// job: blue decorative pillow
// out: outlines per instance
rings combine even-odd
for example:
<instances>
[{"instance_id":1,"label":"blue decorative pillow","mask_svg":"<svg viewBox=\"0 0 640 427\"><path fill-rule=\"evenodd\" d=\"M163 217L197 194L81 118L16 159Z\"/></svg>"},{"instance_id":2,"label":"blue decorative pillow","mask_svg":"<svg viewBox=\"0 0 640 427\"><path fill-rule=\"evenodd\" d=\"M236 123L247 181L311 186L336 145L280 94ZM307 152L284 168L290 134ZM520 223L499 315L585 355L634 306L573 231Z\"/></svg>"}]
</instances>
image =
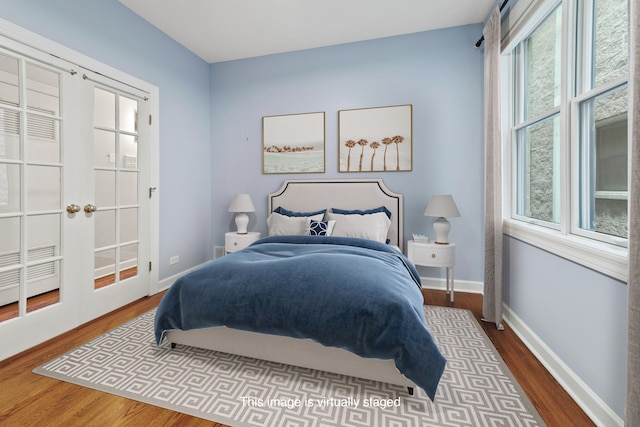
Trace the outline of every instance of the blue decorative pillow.
<instances>
[{"instance_id":1,"label":"blue decorative pillow","mask_svg":"<svg viewBox=\"0 0 640 427\"><path fill-rule=\"evenodd\" d=\"M390 210L384 206L379 206L381 207L365 210L347 210L335 208L332 208L332 212L338 214L349 215L356 214L363 215L376 213L380 212L384 212L390 220L392 214Z\"/></svg>"},{"instance_id":2,"label":"blue decorative pillow","mask_svg":"<svg viewBox=\"0 0 640 427\"><path fill-rule=\"evenodd\" d=\"M279 214L291 217L306 217L318 215L322 214L323 215L325 214L327 209L315 211L316 212L301 212L291 211L281 207L277 207L273 212L279 213Z\"/></svg>"},{"instance_id":3,"label":"blue decorative pillow","mask_svg":"<svg viewBox=\"0 0 640 427\"><path fill-rule=\"evenodd\" d=\"M308 234L314 236L331 236L334 226L336 222L335 220L326 221L322 221L310 220L309 226L309 230Z\"/></svg>"}]
</instances>

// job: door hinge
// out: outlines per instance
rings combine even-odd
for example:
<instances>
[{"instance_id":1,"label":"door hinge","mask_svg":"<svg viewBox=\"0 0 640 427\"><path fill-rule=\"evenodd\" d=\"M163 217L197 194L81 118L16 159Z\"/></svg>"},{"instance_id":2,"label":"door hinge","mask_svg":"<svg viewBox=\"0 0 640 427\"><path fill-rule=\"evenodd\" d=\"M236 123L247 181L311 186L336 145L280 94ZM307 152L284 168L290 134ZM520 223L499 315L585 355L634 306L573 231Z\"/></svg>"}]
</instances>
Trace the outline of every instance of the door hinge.
<instances>
[{"instance_id":1,"label":"door hinge","mask_svg":"<svg viewBox=\"0 0 640 427\"><path fill-rule=\"evenodd\" d=\"M150 187L149 190L149 198L151 198L154 191L156 191L156 187Z\"/></svg>"},{"instance_id":2,"label":"door hinge","mask_svg":"<svg viewBox=\"0 0 640 427\"><path fill-rule=\"evenodd\" d=\"M152 270L152 263L153 262L149 261L149 272L153 271Z\"/></svg>"},{"instance_id":3,"label":"door hinge","mask_svg":"<svg viewBox=\"0 0 640 427\"><path fill-rule=\"evenodd\" d=\"M149 125L153 124L152 123L152 115L149 115Z\"/></svg>"}]
</instances>

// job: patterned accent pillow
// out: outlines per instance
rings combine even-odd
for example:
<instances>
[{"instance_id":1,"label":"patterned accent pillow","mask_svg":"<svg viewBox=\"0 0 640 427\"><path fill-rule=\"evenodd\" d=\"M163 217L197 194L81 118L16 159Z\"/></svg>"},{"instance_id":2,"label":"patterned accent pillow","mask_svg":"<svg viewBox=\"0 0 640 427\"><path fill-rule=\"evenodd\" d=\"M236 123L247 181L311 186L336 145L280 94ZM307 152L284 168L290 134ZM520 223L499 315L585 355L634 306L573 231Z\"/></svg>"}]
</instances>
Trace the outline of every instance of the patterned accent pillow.
<instances>
[{"instance_id":1,"label":"patterned accent pillow","mask_svg":"<svg viewBox=\"0 0 640 427\"><path fill-rule=\"evenodd\" d=\"M336 222L335 220L326 221L322 221L310 220L308 234L314 236L331 236Z\"/></svg>"}]
</instances>

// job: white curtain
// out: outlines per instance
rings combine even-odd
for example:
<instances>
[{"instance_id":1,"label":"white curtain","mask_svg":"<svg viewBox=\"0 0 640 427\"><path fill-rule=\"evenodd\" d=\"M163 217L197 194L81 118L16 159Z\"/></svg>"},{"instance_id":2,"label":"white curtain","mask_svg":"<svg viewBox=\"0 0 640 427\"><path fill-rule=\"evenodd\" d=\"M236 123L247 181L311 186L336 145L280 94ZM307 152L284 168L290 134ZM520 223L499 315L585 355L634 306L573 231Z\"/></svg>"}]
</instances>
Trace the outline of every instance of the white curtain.
<instances>
[{"instance_id":1,"label":"white curtain","mask_svg":"<svg viewBox=\"0 0 640 427\"><path fill-rule=\"evenodd\" d=\"M640 14L637 0L630 0L630 67L629 90L629 121L631 162L630 168L629 207L628 297L628 343L627 366L627 388L625 418L625 426L640 426L640 277L640 39Z\"/></svg>"},{"instance_id":2,"label":"white curtain","mask_svg":"<svg viewBox=\"0 0 640 427\"><path fill-rule=\"evenodd\" d=\"M498 329L502 330L502 242L503 238L502 215L502 181L501 164L502 160L500 102L500 11L497 7L486 24L483 34L485 41L484 76L485 100L484 106L485 116L485 254L483 312L483 320L495 323Z\"/></svg>"}]
</instances>

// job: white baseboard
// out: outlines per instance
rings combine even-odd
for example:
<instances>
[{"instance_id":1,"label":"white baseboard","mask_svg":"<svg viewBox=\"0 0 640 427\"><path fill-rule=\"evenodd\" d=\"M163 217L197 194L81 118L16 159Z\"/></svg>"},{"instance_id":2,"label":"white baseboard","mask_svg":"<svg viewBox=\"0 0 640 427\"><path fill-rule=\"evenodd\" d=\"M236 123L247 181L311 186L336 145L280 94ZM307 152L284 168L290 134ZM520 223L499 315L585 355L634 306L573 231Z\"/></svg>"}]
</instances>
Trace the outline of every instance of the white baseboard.
<instances>
[{"instance_id":1,"label":"white baseboard","mask_svg":"<svg viewBox=\"0 0 640 427\"><path fill-rule=\"evenodd\" d=\"M592 420L598 426L622 427L625 422L615 413L542 341L516 314L512 312L508 306L503 305L503 319L535 356Z\"/></svg>"},{"instance_id":2,"label":"white baseboard","mask_svg":"<svg viewBox=\"0 0 640 427\"><path fill-rule=\"evenodd\" d=\"M159 282L158 288L156 292L157 293L161 292L167 289L179 278L197 269L206 263L201 264L171 276L160 281Z\"/></svg>"},{"instance_id":3,"label":"white baseboard","mask_svg":"<svg viewBox=\"0 0 640 427\"><path fill-rule=\"evenodd\" d=\"M483 282L468 281L462 280L454 280L454 292L478 293L481 294L483 293ZM421 277L422 286L427 289L446 290L446 279L440 278Z\"/></svg>"}]
</instances>

